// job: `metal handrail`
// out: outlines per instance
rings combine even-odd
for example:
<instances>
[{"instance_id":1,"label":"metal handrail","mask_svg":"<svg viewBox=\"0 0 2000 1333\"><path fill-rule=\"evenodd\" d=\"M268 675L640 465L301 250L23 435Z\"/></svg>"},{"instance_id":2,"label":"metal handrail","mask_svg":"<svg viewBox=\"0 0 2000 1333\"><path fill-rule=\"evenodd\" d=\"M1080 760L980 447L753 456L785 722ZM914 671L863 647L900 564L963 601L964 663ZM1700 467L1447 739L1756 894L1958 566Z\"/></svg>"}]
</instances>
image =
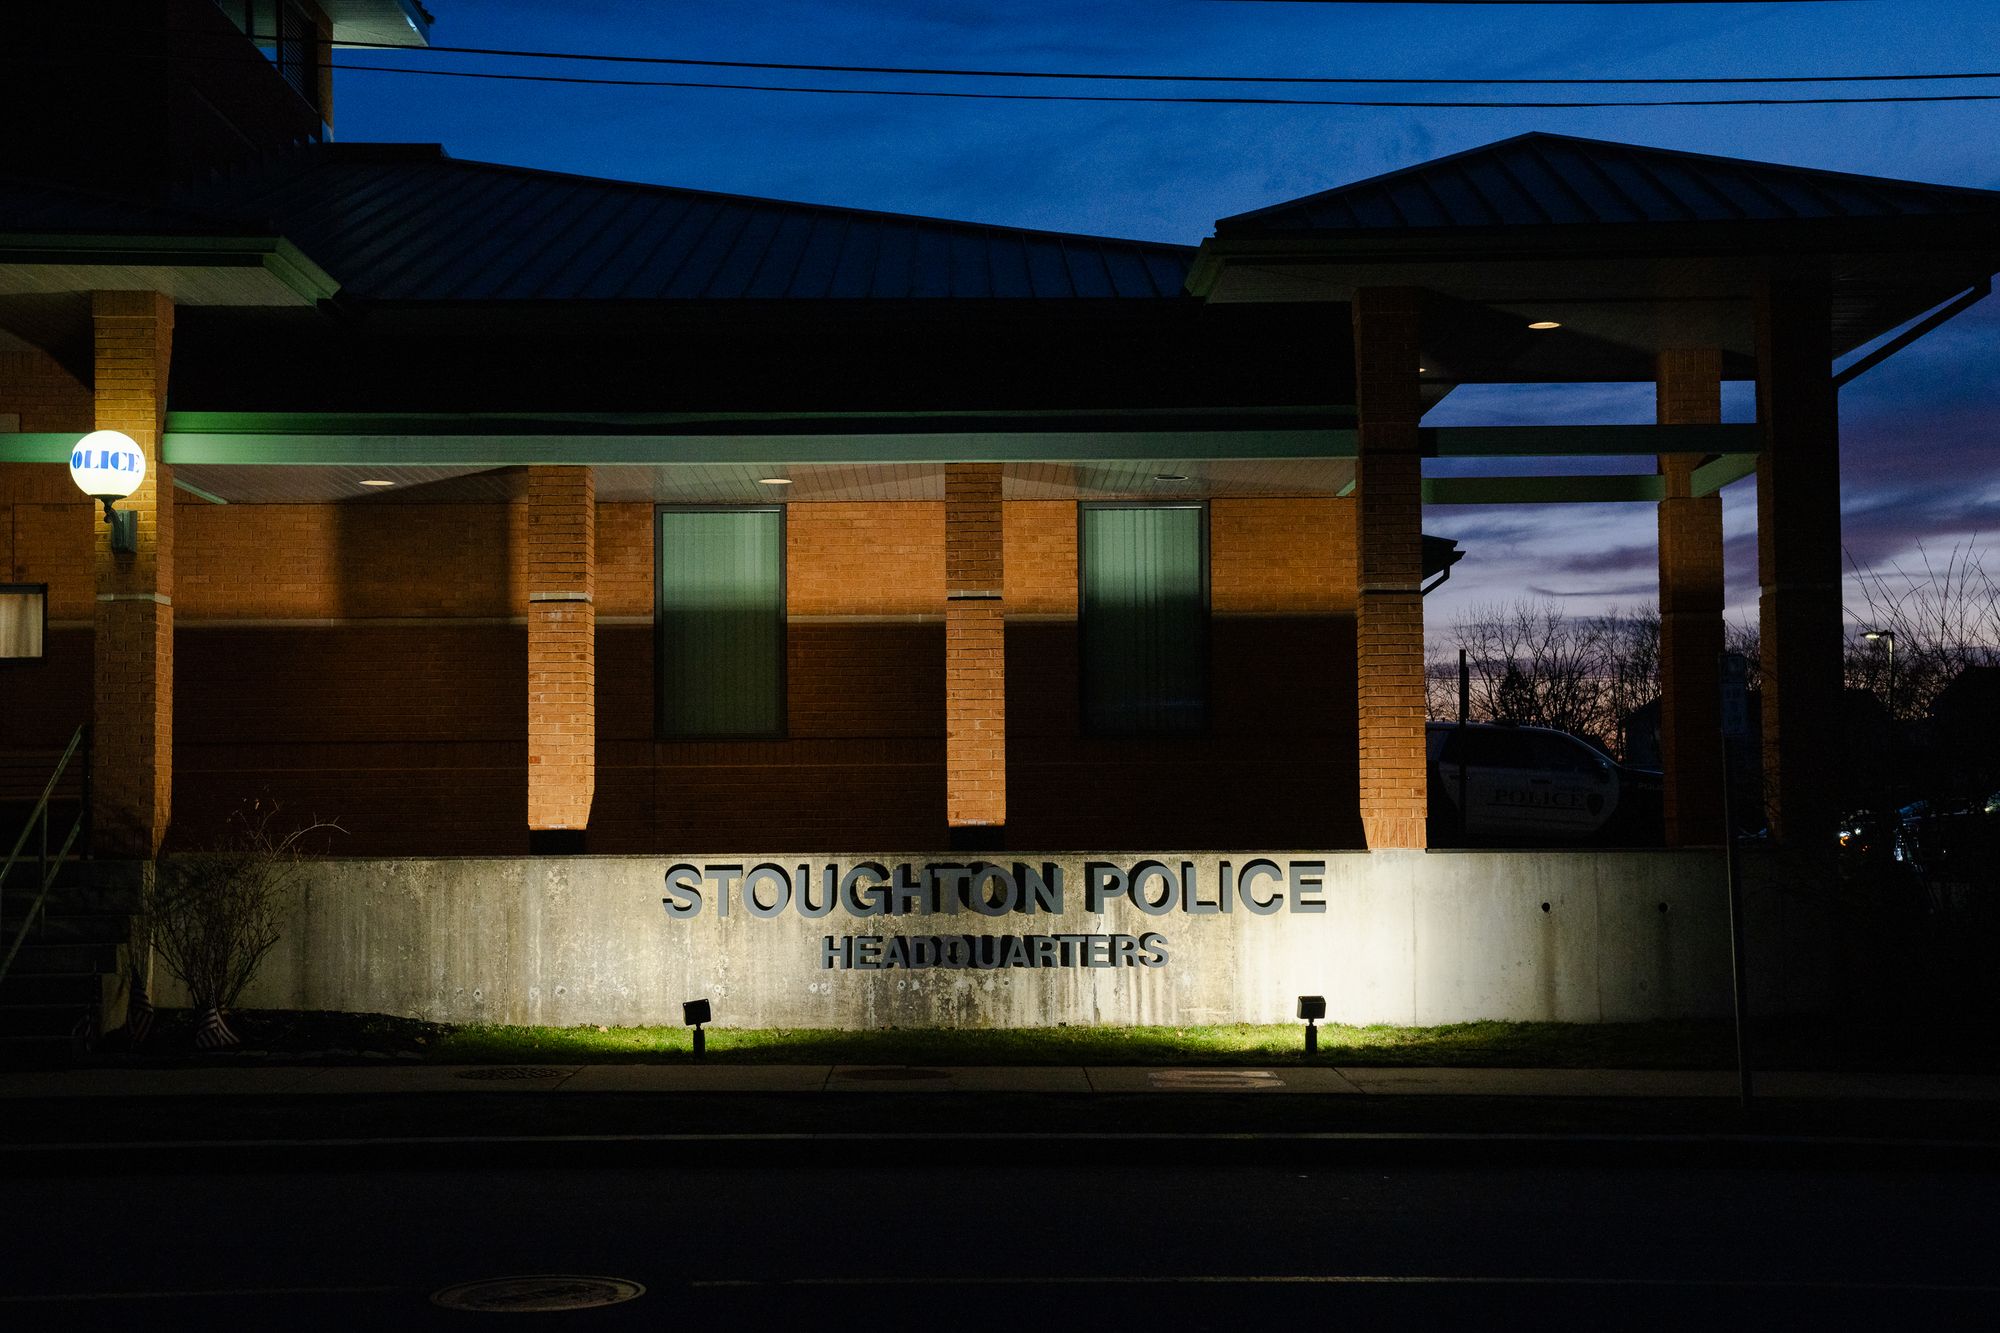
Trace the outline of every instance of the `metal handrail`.
<instances>
[{"instance_id":1,"label":"metal handrail","mask_svg":"<svg viewBox=\"0 0 2000 1333\"><path fill-rule=\"evenodd\" d=\"M4 863L0 863L0 926L4 926L4 886L9 875L22 859L31 834L39 825L41 836L37 859L41 883L4 958L0 960L0 980L4 978L38 917L44 909L51 889L88 819L90 801L87 758L85 762L84 794L77 814L54 857L50 858L48 806L71 760L84 744L88 726L80 725L71 738L33 810L29 816Z\"/></svg>"}]
</instances>

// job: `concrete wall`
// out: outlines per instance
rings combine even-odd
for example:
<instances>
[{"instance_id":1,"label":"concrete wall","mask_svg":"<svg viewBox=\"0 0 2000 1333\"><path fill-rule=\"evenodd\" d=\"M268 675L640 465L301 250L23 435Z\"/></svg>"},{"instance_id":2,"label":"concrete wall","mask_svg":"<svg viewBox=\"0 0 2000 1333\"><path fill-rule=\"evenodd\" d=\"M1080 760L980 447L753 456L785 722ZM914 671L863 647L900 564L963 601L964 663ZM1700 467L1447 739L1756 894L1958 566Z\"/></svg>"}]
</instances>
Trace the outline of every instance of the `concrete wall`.
<instances>
[{"instance_id":1,"label":"concrete wall","mask_svg":"<svg viewBox=\"0 0 2000 1333\"><path fill-rule=\"evenodd\" d=\"M376 1011L445 1021L554 1024L679 1023L681 1000L708 996L723 1027L1026 1026L1087 1023L1170 1024L1289 1021L1299 993L1324 994L1336 1021L1430 1024L1483 1018L1612 1021L1728 1012L1730 975L1726 905L1719 857L1696 851L1270 853L1275 862L1324 862L1323 913L1145 913L1122 898L1085 910L1084 856L1007 854L1007 861L1055 861L1065 872L1064 912L856 917L838 906L827 916L718 914L711 900L692 919L670 920L662 905L670 859L651 857L326 861L310 867L295 918L243 1001L244 1006ZM1161 935L1169 960L1157 967L865 971L823 968L821 940L828 935L1125 933ZM1219 875L1216 855L1157 856L1172 867L1190 863L1209 898ZM784 857L813 865L924 862L923 855ZM716 855L695 862L756 864L758 857ZM1252 855L1223 856L1240 870ZM1129 868L1135 856L1101 858Z\"/></svg>"}]
</instances>

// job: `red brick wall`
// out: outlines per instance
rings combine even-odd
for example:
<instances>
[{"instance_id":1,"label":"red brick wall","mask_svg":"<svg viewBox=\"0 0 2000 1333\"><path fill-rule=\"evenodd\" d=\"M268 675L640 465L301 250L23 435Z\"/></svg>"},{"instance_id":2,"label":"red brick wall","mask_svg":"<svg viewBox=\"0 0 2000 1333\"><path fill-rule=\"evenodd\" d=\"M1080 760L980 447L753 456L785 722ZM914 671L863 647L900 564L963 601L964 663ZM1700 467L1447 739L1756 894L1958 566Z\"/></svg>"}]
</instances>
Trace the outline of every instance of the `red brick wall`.
<instances>
[{"instance_id":1,"label":"red brick wall","mask_svg":"<svg viewBox=\"0 0 2000 1333\"><path fill-rule=\"evenodd\" d=\"M592 601L594 582L595 491L592 469L580 466L531 467L527 508L528 656L528 823L531 830L580 830L588 828L595 782L595 616Z\"/></svg>"},{"instance_id":2,"label":"red brick wall","mask_svg":"<svg viewBox=\"0 0 2000 1333\"><path fill-rule=\"evenodd\" d=\"M1005 622L1002 499L1002 468L995 463L949 466L946 473L946 580L948 593L946 639L947 820L952 827L1004 827L1007 817L1005 686Z\"/></svg>"},{"instance_id":3,"label":"red brick wall","mask_svg":"<svg viewBox=\"0 0 2000 1333\"><path fill-rule=\"evenodd\" d=\"M1360 842L1356 803L1352 500L1215 500L1210 507L1211 652L1209 733L1198 737L1144 740L1080 737L1076 621L1076 509L1069 503L1025 502L1006 505L1007 675L1010 846L1051 848L1351 846Z\"/></svg>"},{"instance_id":4,"label":"red brick wall","mask_svg":"<svg viewBox=\"0 0 2000 1333\"><path fill-rule=\"evenodd\" d=\"M519 853L527 848L528 748L527 503L444 503L391 494L337 505L177 505L174 840L196 842L238 803L262 796L347 829L336 845L348 854ZM608 503L595 506L595 789L588 834L592 851L848 850L942 847L946 830L945 505L937 503L793 504L788 508L788 736L782 740L660 743L653 739L652 506ZM1357 845L1353 597L1353 501L1228 499L1211 505L1212 721L1209 736L1151 743L1077 736L1075 505L1038 502L1003 505L1009 846ZM58 491L44 504L39 481L0 474L1 531L16 577L52 582L54 616L88 621L90 514ZM80 628L52 635L50 661L15 677L52 713L88 708L90 634ZM0 744L27 738L13 708L5 709Z\"/></svg>"},{"instance_id":5,"label":"red brick wall","mask_svg":"<svg viewBox=\"0 0 2000 1333\"><path fill-rule=\"evenodd\" d=\"M97 526L93 666L93 838L100 854L149 857L158 851L170 823L174 724L172 689L174 674L175 508L171 469L160 457L174 322L174 307L163 294L136 291L100 291L93 294L95 427L121 431L133 439L150 461L144 480L117 508L136 515L136 550L114 554L108 525Z\"/></svg>"},{"instance_id":6,"label":"red brick wall","mask_svg":"<svg viewBox=\"0 0 2000 1333\"><path fill-rule=\"evenodd\" d=\"M79 724L89 721L92 693L95 598L93 542L100 517L95 507L80 496L63 465L0 463L0 581L49 584L49 630L40 664L0 663L0 752L59 750ZM39 351L0 351L0 415L16 417L23 432L87 432L95 426L92 391L51 358Z\"/></svg>"},{"instance_id":7,"label":"red brick wall","mask_svg":"<svg viewBox=\"0 0 2000 1333\"><path fill-rule=\"evenodd\" d=\"M1421 594L1421 468L1418 430L1422 412L1418 374L1422 294L1413 288L1358 289L1353 304L1359 447L1357 459L1357 658L1361 813L1369 847L1420 848L1426 844L1427 778L1423 616Z\"/></svg>"}]
</instances>

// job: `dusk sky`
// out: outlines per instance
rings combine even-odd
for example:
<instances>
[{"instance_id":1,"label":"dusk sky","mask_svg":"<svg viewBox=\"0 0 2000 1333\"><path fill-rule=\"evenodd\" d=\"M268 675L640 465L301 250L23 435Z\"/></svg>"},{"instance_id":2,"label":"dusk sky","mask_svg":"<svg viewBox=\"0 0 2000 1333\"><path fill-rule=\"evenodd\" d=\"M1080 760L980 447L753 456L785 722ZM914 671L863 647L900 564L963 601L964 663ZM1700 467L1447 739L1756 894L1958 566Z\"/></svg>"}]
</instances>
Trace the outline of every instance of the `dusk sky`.
<instances>
[{"instance_id":1,"label":"dusk sky","mask_svg":"<svg viewBox=\"0 0 2000 1333\"><path fill-rule=\"evenodd\" d=\"M441 142L455 156L678 186L1195 245L1222 217L1535 129L1969 187L2000 188L2000 103L1640 109L1398 109L1004 102L508 83L348 71L337 80L338 138ZM1079 71L1399 77L1668 77L2000 71L2000 7L1989 0L1834 0L1830 2L1554 5L1132 0L735 0L728 5L602 0L430 0L435 44L738 60ZM1861 567L1912 564L1919 540L1935 554L2000 533L2000 305L1990 299L1842 391L1845 539ZM1470 553L1459 574L1427 603L1432 625L1445 625L1475 606L1531 593L1560 597L1574 613L1651 603L1655 595L1654 517L1650 505L1429 509L1425 530L1458 538ZM338 63L741 82L1136 95L1219 89L595 65L353 50ZM1651 386L1457 391L1427 424L1651 421ZM1462 99L1745 95L1746 89L1249 88L1282 96ZM1755 616L1754 485L1743 481L1725 492L1731 618ZM2000 79L1939 84L1778 87L1770 95L2000 93ZM1725 399L1732 419L1749 419L1749 385L1731 385Z\"/></svg>"}]
</instances>

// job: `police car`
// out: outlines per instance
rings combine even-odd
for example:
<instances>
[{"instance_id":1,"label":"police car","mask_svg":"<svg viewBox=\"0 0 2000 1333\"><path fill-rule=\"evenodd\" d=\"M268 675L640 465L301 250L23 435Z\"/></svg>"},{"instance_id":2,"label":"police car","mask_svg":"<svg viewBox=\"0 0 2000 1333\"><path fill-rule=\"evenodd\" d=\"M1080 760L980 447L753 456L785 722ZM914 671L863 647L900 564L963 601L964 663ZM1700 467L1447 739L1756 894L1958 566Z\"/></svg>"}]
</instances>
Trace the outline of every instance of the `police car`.
<instances>
[{"instance_id":1,"label":"police car","mask_svg":"<svg viewBox=\"0 0 2000 1333\"><path fill-rule=\"evenodd\" d=\"M1661 775L1623 766L1581 739L1553 729L1528 726L1432 723L1427 727L1433 845L1449 845L1460 837L1472 842L1573 843L1613 841L1646 845L1659 842Z\"/></svg>"}]
</instances>

